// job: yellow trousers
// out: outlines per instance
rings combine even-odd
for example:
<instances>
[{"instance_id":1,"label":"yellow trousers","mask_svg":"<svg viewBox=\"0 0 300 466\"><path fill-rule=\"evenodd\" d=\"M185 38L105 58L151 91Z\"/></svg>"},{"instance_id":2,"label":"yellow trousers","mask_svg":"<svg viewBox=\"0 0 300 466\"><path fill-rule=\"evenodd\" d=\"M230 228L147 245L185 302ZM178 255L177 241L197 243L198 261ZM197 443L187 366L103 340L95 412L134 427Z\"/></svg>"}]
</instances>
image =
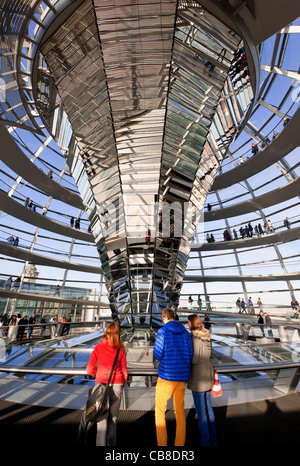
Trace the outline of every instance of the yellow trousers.
<instances>
[{"instance_id":1,"label":"yellow trousers","mask_svg":"<svg viewBox=\"0 0 300 466\"><path fill-rule=\"evenodd\" d=\"M186 438L186 421L184 409L185 382L167 381L158 377L156 388L155 403L155 418L157 441L157 446L167 446L167 432L165 415L168 402L173 395L173 399L176 421L176 427L175 446L184 446Z\"/></svg>"}]
</instances>

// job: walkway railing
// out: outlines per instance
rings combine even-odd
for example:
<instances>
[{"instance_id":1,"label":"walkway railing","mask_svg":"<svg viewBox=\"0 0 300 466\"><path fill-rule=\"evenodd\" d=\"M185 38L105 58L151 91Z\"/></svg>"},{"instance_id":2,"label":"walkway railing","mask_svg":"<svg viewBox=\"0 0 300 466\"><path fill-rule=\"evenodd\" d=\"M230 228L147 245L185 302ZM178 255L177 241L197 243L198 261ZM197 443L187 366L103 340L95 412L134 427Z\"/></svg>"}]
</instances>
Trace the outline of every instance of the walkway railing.
<instances>
[{"instance_id":1,"label":"walkway railing","mask_svg":"<svg viewBox=\"0 0 300 466\"><path fill-rule=\"evenodd\" d=\"M182 310L178 311L179 320L185 325L187 325L187 316L193 312L199 314L204 326L210 329L212 335L232 336L244 342L248 340L251 340L266 344L274 341L283 342L287 342L300 341L300 319L295 319L285 318L281 316L273 316L271 323L265 322L262 324L257 323L257 316L252 314L228 313L209 311L204 311L209 320L205 321L204 312L195 310ZM24 324L22 323L16 326L22 330L22 340L16 336L12 341L9 337L9 331L12 327L8 325L0 325L0 339L3 338L3 344L15 344L31 343L36 344L45 342L46 339L65 339L77 337L81 335L86 335L88 341L89 335L95 332L100 332L95 338L100 338L111 318L107 317L98 317L97 320L90 321L62 322L60 319L56 322L37 323L33 324L28 323ZM124 335L134 335L134 332L143 343L145 347L150 347L150 334L155 340L157 330L147 326L147 319L151 314L138 313L133 315L131 314L123 314L121 320L129 323L120 327ZM33 329L30 333L32 339L28 340L27 333L29 328ZM139 317L146 321L146 325L139 322ZM134 318L134 328L130 324L133 316Z\"/></svg>"},{"instance_id":2,"label":"walkway railing","mask_svg":"<svg viewBox=\"0 0 300 466\"><path fill-rule=\"evenodd\" d=\"M22 283L20 288L12 281L8 286L4 280L0 278L0 299L17 299L47 302L47 300L54 302L57 300L57 304L62 304L64 300L69 303L75 306L80 301L85 302L87 306L94 306L105 309L109 309L109 302L107 294L103 292L100 294L94 289L73 286L59 287L55 285L26 283ZM216 313L237 313L237 308L234 302L215 301L207 302L204 295L201 296L202 302L201 306L197 305L197 294L192 294L193 300L191 305L187 295L181 295L178 304L178 312L202 312L213 311ZM281 314L287 318L295 317L290 305L264 304L263 310L275 315ZM246 314L258 313L260 308L254 303L252 312L247 304L246 309ZM141 279L139 293L137 290L137 298L135 303L144 303L144 300L139 301L138 294L144 292L142 285L143 281ZM186 281L190 275L186 275ZM23 313L28 311L21 309Z\"/></svg>"},{"instance_id":3,"label":"walkway railing","mask_svg":"<svg viewBox=\"0 0 300 466\"><path fill-rule=\"evenodd\" d=\"M299 322L292 323L286 319L272 324L271 328L265 325L266 334L264 338L261 333L262 326L255 323L254 316L234 314L221 317L222 313L210 312L213 350L213 364L219 373L221 381L232 382L239 379L244 380L243 374L255 373L259 377L264 372L267 376L267 384L274 384L274 388L289 393L297 389L300 373L300 327ZM5 336L0 339L0 373L12 374L45 380L58 382L56 377L63 383L91 384L93 380L86 374L86 365L95 343L101 339L105 328L110 319L101 318L97 321L83 322L35 324L31 340L25 336L23 342L15 341L9 344ZM129 386L154 387L157 375L157 371L152 350L156 334L149 329L137 326L132 334L130 328L122 327L123 338L127 332L126 344L128 360ZM59 325L62 331L67 324L67 332L58 332L56 337L50 329L58 330ZM225 337L230 335L231 331L233 339L227 345ZM184 325L187 321L185 315L180 315L180 319ZM10 327L0 327L0 331L5 332ZM273 333L272 338L267 332L268 327ZM41 337L40 332L44 327L49 333L43 332ZM134 334L136 343L132 344Z\"/></svg>"},{"instance_id":4,"label":"walkway railing","mask_svg":"<svg viewBox=\"0 0 300 466\"><path fill-rule=\"evenodd\" d=\"M214 365L215 369L218 371L219 377L223 386L222 375L226 376L233 380L237 374L256 373L262 372L267 374L270 373L270 378L274 379L274 387L286 393L291 393L296 391L300 378L300 360L296 361L273 363L255 364L240 366L232 365L222 366ZM90 380L85 368L67 368L36 366L37 367L19 366L8 366L0 365L0 373L15 374L21 374L22 376L33 375L56 376L66 377L69 381L71 384L75 377L83 377ZM132 383L132 377L143 377L145 387L151 387L155 385L155 379L157 376L157 369L144 367L127 367L129 377L128 382ZM72 350L69 351L71 355Z\"/></svg>"}]
</instances>

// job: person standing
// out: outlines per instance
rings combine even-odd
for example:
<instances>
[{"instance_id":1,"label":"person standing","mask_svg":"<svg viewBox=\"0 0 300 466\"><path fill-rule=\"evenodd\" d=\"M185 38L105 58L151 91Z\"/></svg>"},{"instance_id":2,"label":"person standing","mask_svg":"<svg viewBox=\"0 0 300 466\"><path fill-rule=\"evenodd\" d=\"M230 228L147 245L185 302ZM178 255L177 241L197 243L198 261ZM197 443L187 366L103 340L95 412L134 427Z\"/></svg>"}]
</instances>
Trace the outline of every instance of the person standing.
<instances>
[{"instance_id":1,"label":"person standing","mask_svg":"<svg viewBox=\"0 0 300 466\"><path fill-rule=\"evenodd\" d=\"M208 315L206 314L205 313L204 320L204 328L208 330L210 330L211 326L210 319Z\"/></svg>"},{"instance_id":2,"label":"person standing","mask_svg":"<svg viewBox=\"0 0 300 466\"><path fill-rule=\"evenodd\" d=\"M19 320L18 325L18 331L17 340L22 342L25 330L25 329L28 323L27 315L25 315Z\"/></svg>"},{"instance_id":3,"label":"person standing","mask_svg":"<svg viewBox=\"0 0 300 466\"><path fill-rule=\"evenodd\" d=\"M73 315L71 311L67 320L67 324L64 326L64 330L63 333L67 335L69 334L71 322L72 322L72 315Z\"/></svg>"},{"instance_id":4,"label":"person standing","mask_svg":"<svg viewBox=\"0 0 300 466\"><path fill-rule=\"evenodd\" d=\"M126 364L126 355L124 345L121 338L119 327L115 322L111 322L107 327L104 335L101 341L97 343L90 357L86 370L89 375L96 375L95 384L101 383L107 383L114 361L118 348L120 350L113 374L111 380L108 393L109 399L109 409L107 414L97 423L96 446L115 446L116 442L116 430L117 418L120 406L122 393L124 387L128 376Z\"/></svg>"},{"instance_id":5,"label":"person standing","mask_svg":"<svg viewBox=\"0 0 300 466\"><path fill-rule=\"evenodd\" d=\"M5 326L4 325L3 321L3 317L4 316L0 315L0 338L3 337L1 338L6 338L7 334L6 333L6 329L2 329L1 327Z\"/></svg>"},{"instance_id":6,"label":"person standing","mask_svg":"<svg viewBox=\"0 0 300 466\"><path fill-rule=\"evenodd\" d=\"M254 314L254 309L253 302L251 297L250 296L248 300L249 312L250 314Z\"/></svg>"},{"instance_id":7,"label":"person standing","mask_svg":"<svg viewBox=\"0 0 300 466\"><path fill-rule=\"evenodd\" d=\"M253 155L256 155L259 151L257 144L253 143L252 144L252 149L251 151Z\"/></svg>"},{"instance_id":8,"label":"person standing","mask_svg":"<svg viewBox=\"0 0 300 466\"><path fill-rule=\"evenodd\" d=\"M214 368L211 361L212 351L210 331L204 328L200 317L196 314L188 316L188 325L191 331L191 336L193 348L193 355L190 376L187 386L192 392L196 411L198 419L198 423L200 436L200 446L207 446L216 445L217 433L215 418L211 402L211 395L210 391L213 387L214 383Z\"/></svg>"},{"instance_id":9,"label":"person standing","mask_svg":"<svg viewBox=\"0 0 300 466\"><path fill-rule=\"evenodd\" d=\"M2 318L2 324L4 327L7 327L9 323L9 317L7 313L5 313ZM8 329L6 328L5 330L6 334L8 333Z\"/></svg>"},{"instance_id":10,"label":"person standing","mask_svg":"<svg viewBox=\"0 0 300 466\"><path fill-rule=\"evenodd\" d=\"M289 222L288 217L286 217L283 223L284 223L284 226L288 229L290 229L290 220Z\"/></svg>"},{"instance_id":11,"label":"person standing","mask_svg":"<svg viewBox=\"0 0 300 466\"><path fill-rule=\"evenodd\" d=\"M202 309L202 300L200 295L198 295L198 298L197 302L198 306L198 310L201 311Z\"/></svg>"},{"instance_id":12,"label":"person standing","mask_svg":"<svg viewBox=\"0 0 300 466\"><path fill-rule=\"evenodd\" d=\"M65 323L67 322L67 318L65 314L64 314L60 322L60 324L58 328L58 336L63 336L65 329Z\"/></svg>"},{"instance_id":13,"label":"person standing","mask_svg":"<svg viewBox=\"0 0 300 466\"><path fill-rule=\"evenodd\" d=\"M264 313L264 319L265 323L268 327L268 333L269 337L272 337L273 339L272 322L272 321L269 315L265 312Z\"/></svg>"},{"instance_id":14,"label":"person standing","mask_svg":"<svg viewBox=\"0 0 300 466\"><path fill-rule=\"evenodd\" d=\"M263 312L262 311L258 314L257 318L257 322L260 327L263 337L265 337L264 324Z\"/></svg>"},{"instance_id":15,"label":"person standing","mask_svg":"<svg viewBox=\"0 0 300 466\"><path fill-rule=\"evenodd\" d=\"M148 247L150 245L151 239L151 232L150 228L148 228L145 238L145 243Z\"/></svg>"},{"instance_id":16,"label":"person standing","mask_svg":"<svg viewBox=\"0 0 300 466\"><path fill-rule=\"evenodd\" d=\"M18 290L20 286L21 280L21 276L19 277L17 277L12 284L12 290Z\"/></svg>"},{"instance_id":17,"label":"person standing","mask_svg":"<svg viewBox=\"0 0 300 466\"><path fill-rule=\"evenodd\" d=\"M193 354L192 342L189 333L181 323L175 320L175 313L169 308L165 308L162 313L162 320L164 325L159 329L154 346L154 357L159 361L158 376L156 387L155 400L155 419L157 442L158 446L167 446L167 432L165 415L167 407L168 401L173 397L176 421L176 427L175 446L184 446L186 438L186 422L184 408L185 384L189 379L191 361Z\"/></svg>"},{"instance_id":18,"label":"person standing","mask_svg":"<svg viewBox=\"0 0 300 466\"><path fill-rule=\"evenodd\" d=\"M43 335L45 331L46 327L45 325L46 321L46 316L42 316L40 323L41 323L40 334L40 338L43 338Z\"/></svg>"},{"instance_id":19,"label":"person standing","mask_svg":"<svg viewBox=\"0 0 300 466\"><path fill-rule=\"evenodd\" d=\"M270 232L271 233L275 233L275 230L271 221L272 220L268 220L268 228Z\"/></svg>"},{"instance_id":20,"label":"person standing","mask_svg":"<svg viewBox=\"0 0 300 466\"><path fill-rule=\"evenodd\" d=\"M261 313L263 310L263 305L260 298L258 298L257 303L258 306Z\"/></svg>"},{"instance_id":21,"label":"person standing","mask_svg":"<svg viewBox=\"0 0 300 466\"><path fill-rule=\"evenodd\" d=\"M239 311L240 314L242 309L241 305L241 301L240 296L236 301L236 305Z\"/></svg>"},{"instance_id":22,"label":"person standing","mask_svg":"<svg viewBox=\"0 0 300 466\"><path fill-rule=\"evenodd\" d=\"M12 315L10 321L9 319L8 336L8 342L10 343L17 340L18 330L18 322L17 317L16 315Z\"/></svg>"},{"instance_id":23,"label":"person standing","mask_svg":"<svg viewBox=\"0 0 300 466\"><path fill-rule=\"evenodd\" d=\"M243 298L241 301L241 313L245 313L244 312L246 313L246 304Z\"/></svg>"},{"instance_id":24,"label":"person standing","mask_svg":"<svg viewBox=\"0 0 300 466\"><path fill-rule=\"evenodd\" d=\"M50 332L51 338L58 336L57 330L58 316L56 315L50 319L50 323L54 325L51 325L50 327Z\"/></svg>"},{"instance_id":25,"label":"person standing","mask_svg":"<svg viewBox=\"0 0 300 466\"><path fill-rule=\"evenodd\" d=\"M211 302L210 303L210 298L207 294L206 299L206 311L212 311Z\"/></svg>"},{"instance_id":26,"label":"person standing","mask_svg":"<svg viewBox=\"0 0 300 466\"><path fill-rule=\"evenodd\" d=\"M32 338L33 326L36 322L35 318L35 314L31 314L33 315L29 318L28 324L29 323L28 327L27 338Z\"/></svg>"}]
</instances>

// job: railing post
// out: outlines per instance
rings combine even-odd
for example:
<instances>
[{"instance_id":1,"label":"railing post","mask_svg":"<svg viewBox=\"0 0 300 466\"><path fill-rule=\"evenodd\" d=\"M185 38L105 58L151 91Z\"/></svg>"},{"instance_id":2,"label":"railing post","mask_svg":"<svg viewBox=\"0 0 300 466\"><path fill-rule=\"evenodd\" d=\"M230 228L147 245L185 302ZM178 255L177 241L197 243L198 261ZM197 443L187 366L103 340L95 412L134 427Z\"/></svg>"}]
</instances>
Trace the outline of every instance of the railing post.
<instances>
[{"instance_id":1,"label":"railing post","mask_svg":"<svg viewBox=\"0 0 300 466\"><path fill-rule=\"evenodd\" d=\"M238 337L240 338L244 336L244 330L243 326L240 322L236 322L235 324L237 336Z\"/></svg>"},{"instance_id":2,"label":"railing post","mask_svg":"<svg viewBox=\"0 0 300 466\"><path fill-rule=\"evenodd\" d=\"M289 393L295 392L297 386L299 382L300 376L300 368L298 367L295 372L294 376L291 382L289 390Z\"/></svg>"},{"instance_id":3,"label":"railing post","mask_svg":"<svg viewBox=\"0 0 300 466\"><path fill-rule=\"evenodd\" d=\"M279 370L277 377L274 384L274 388L286 394L293 392L294 392L297 385L299 381L300 372L298 367L295 368L291 368L283 369Z\"/></svg>"},{"instance_id":4,"label":"railing post","mask_svg":"<svg viewBox=\"0 0 300 466\"><path fill-rule=\"evenodd\" d=\"M278 330L280 341L288 341L290 340L287 328L286 326L278 326Z\"/></svg>"}]
</instances>

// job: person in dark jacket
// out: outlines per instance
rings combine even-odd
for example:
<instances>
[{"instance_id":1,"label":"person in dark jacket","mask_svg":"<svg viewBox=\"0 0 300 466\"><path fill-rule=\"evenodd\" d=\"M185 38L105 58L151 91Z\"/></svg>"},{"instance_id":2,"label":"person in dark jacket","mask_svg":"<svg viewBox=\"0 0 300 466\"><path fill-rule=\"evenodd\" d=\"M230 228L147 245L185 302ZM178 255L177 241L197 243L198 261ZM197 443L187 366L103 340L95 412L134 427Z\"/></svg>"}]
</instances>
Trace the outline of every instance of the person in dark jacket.
<instances>
[{"instance_id":1,"label":"person in dark jacket","mask_svg":"<svg viewBox=\"0 0 300 466\"><path fill-rule=\"evenodd\" d=\"M36 314L32 314L32 316L30 317L28 321L29 325L28 324L27 338L32 338L33 327L34 329L33 325L36 324L35 315Z\"/></svg>"},{"instance_id":2,"label":"person in dark jacket","mask_svg":"<svg viewBox=\"0 0 300 466\"><path fill-rule=\"evenodd\" d=\"M263 312L262 311L258 314L257 318L257 322L261 330L263 337L265 337L264 324Z\"/></svg>"},{"instance_id":3,"label":"person in dark jacket","mask_svg":"<svg viewBox=\"0 0 300 466\"><path fill-rule=\"evenodd\" d=\"M27 315L26 315L20 319L18 325L18 331L17 340L22 342L24 334L26 327L28 324L28 322Z\"/></svg>"},{"instance_id":4,"label":"person in dark jacket","mask_svg":"<svg viewBox=\"0 0 300 466\"><path fill-rule=\"evenodd\" d=\"M155 399L155 418L157 441L158 446L167 446L167 432L165 415L169 399L173 396L176 421L176 429L175 446L184 446L186 437L186 422L184 408L185 384L189 379L191 362L193 355L193 349L191 339L189 333L180 322L175 320L175 316L174 311L169 308L165 308L162 313L163 327L159 329L154 346L154 357L159 361L158 376Z\"/></svg>"}]
</instances>

